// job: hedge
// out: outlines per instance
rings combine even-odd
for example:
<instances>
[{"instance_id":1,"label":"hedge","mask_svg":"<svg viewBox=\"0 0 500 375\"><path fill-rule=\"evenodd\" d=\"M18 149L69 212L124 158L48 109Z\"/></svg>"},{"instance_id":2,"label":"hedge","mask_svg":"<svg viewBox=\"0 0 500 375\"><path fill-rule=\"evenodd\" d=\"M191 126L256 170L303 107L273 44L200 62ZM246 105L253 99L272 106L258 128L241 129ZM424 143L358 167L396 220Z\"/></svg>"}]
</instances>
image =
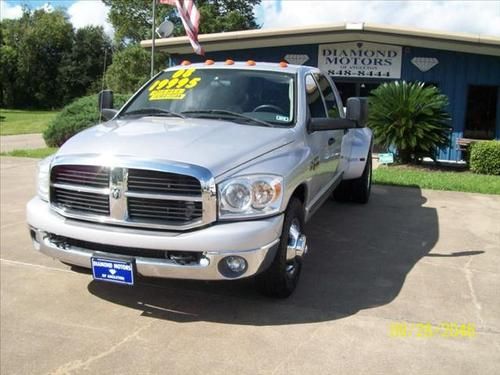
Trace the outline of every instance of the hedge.
<instances>
[{"instance_id":1,"label":"hedge","mask_svg":"<svg viewBox=\"0 0 500 375\"><path fill-rule=\"evenodd\" d=\"M470 145L470 170L476 173L492 175L500 175L500 141L481 141Z\"/></svg>"},{"instance_id":2,"label":"hedge","mask_svg":"<svg viewBox=\"0 0 500 375\"><path fill-rule=\"evenodd\" d=\"M49 124L43 134L46 144L50 147L60 147L64 142L77 133L98 123L100 116L98 109L98 95L92 95L77 99L65 107ZM114 94L114 104L115 108L120 108L128 99L131 95Z\"/></svg>"}]
</instances>

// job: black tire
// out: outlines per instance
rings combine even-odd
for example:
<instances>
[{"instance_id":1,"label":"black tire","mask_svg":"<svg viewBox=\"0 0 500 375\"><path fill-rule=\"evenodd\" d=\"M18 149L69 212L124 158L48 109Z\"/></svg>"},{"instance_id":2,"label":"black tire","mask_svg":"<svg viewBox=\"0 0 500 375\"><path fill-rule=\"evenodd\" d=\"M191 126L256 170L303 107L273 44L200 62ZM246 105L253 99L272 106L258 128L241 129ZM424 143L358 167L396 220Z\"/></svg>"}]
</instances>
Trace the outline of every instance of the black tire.
<instances>
[{"instance_id":1,"label":"black tire","mask_svg":"<svg viewBox=\"0 0 500 375\"><path fill-rule=\"evenodd\" d=\"M372 179L372 156L371 151L368 154L364 170L362 176L357 179L351 180L352 201L357 203L364 204L368 202L370 196Z\"/></svg>"},{"instance_id":2,"label":"black tire","mask_svg":"<svg viewBox=\"0 0 500 375\"><path fill-rule=\"evenodd\" d=\"M359 178L351 180L342 181L334 191L333 196L336 201L343 202L354 202L364 204L368 202L371 190L372 174L372 156L371 151L368 154L367 159L363 173Z\"/></svg>"},{"instance_id":3,"label":"black tire","mask_svg":"<svg viewBox=\"0 0 500 375\"><path fill-rule=\"evenodd\" d=\"M351 199L350 193L351 187L351 180L344 180L340 182L340 183L336 188L333 193L333 197L336 201L341 202L349 202Z\"/></svg>"},{"instance_id":4,"label":"black tire","mask_svg":"<svg viewBox=\"0 0 500 375\"><path fill-rule=\"evenodd\" d=\"M288 205L285 216L281 237L275 257L268 269L264 271L256 277L256 285L259 292L267 296L275 298L287 298L294 292L299 280L302 266L302 262L301 258L297 257L292 261L287 261L287 249L290 229L293 223L300 225L300 232L303 233L305 225L304 220L304 212L302 202L296 198L292 198Z\"/></svg>"}]
</instances>

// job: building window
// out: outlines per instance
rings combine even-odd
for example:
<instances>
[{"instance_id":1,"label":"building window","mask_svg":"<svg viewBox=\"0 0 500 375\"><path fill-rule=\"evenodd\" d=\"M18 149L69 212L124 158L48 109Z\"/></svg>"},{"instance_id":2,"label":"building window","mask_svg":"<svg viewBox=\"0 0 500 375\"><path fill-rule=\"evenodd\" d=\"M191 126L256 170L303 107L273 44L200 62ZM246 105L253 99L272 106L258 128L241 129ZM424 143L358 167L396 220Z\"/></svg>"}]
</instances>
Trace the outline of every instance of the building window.
<instances>
[{"instance_id":1,"label":"building window","mask_svg":"<svg viewBox=\"0 0 500 375\"><path fill-rule=\"evenodd\" d=\"M468 90L466 120L464 132L464 138L481 139L495 139L495 130L497 111L498 86L486 86L470 85Z\"/></svg>"},{"instance_id":2,"label":"building window","mask_svg":"<svg viewBox=\"0 0 500 375\"><path fill-rule=\"evenodd\" d=\"M342 101L345 105L349 97L368 97L372 90L376 89L382 82L334 82L340 94Z\"/></svg>"}]
</instances>

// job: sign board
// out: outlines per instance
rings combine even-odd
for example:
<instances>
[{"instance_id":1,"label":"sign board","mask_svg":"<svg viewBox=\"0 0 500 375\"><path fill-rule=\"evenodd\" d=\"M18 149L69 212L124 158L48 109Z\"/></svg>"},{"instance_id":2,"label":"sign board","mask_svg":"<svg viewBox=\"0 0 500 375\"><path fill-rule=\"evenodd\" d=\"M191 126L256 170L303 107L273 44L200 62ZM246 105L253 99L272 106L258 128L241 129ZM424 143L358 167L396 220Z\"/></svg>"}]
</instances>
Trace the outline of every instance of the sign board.
<instances>
[{"instance_id":1,"label":"sign board","mask_svg":"<svg viewBox=\"0 0 500 375\"><path fill-rule=\"evenodd\" d=\"M394 158L392 153L381 153L378 155L379 159L379 163L382 164L389 164L394 163Z\"/></svg>"},{"instance_id":2,"label":"sign board","mask_svg":"<svg viewBox=\"0 0 500 375\"><path fill-rule=\"evenodd\" d=\"M439 61L437 58L427 57L416 57L412 58L411 63L415 66L422 72L426 72L433 68L433 67L439 63Z\"/></svg>"},{"instance_id":3,"label":"sign board","mask_svg":"<svg viewBox=\"0 0 500 375\"><path fill-rule=\"evenodd\" d=\"M286 54L284 58L288 63L292 64L301 65L308 61L309 60L309 56L306 54Z\"/></svg>"},{"instance_id":4,"label":"sign board","mask_svg":"<svg viewBox=\"0 0 500 375\"><path fill-rule=\"evenodd\" d=\"M350 42L348 43L341 43L325 44L319 45L318 60L318 67L324 72L334 77L374 79L378 78L393 79L397 79L401 78L402 46L397 46L365 42Z\"/></svg>"}]
</instances>

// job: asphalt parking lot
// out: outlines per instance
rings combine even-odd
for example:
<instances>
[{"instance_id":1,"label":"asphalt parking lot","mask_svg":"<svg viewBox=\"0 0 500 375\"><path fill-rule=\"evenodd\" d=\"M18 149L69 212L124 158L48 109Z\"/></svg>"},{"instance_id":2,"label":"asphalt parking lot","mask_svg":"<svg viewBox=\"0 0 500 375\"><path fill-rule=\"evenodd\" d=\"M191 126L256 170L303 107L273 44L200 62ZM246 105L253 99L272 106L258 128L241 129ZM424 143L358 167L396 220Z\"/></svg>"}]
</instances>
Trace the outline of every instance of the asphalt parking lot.
<instances>
[{"instance_id":1,"label":"asphalt parking lot","mask_svg":"<svg viewBox=\"0 0 500 375\"><path fill-rule=\"evenodd\" d=\"M499 374L500 367L500 196L495 196L376 186L369 204L364 206L327 202L308 225L310 248L298 289L290 299L277 301L258 296L249 280L230 283L212 283L147 279L132 288L94 282L89 273L78 271L35 252L31 245L25 221L25 204L35 191L35 160L1 157L1 349L0 368L2 374L74 373L299 374L317 373L364 374ZM453 324L473 327L473 338L450 330Z\"/></svg>"}]
</instances>

